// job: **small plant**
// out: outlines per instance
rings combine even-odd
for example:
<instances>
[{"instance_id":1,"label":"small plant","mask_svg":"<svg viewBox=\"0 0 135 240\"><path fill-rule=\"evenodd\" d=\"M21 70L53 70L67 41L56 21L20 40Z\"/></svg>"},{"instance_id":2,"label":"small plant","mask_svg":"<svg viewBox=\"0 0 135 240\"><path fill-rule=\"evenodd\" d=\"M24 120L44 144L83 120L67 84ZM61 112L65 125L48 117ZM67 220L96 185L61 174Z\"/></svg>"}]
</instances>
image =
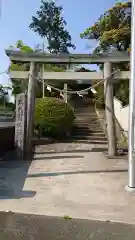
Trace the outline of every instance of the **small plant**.
<instances>
[{"instance_id":1,"label":"small plant","mask_svg":"<svg viewBox=\"0 0 135 240\"><path fill-rule=\"evenodd\" d=\"M65 220L71 220L72 218L70 216L66 215L64 217Z\"/></svg>"}]
</instances>

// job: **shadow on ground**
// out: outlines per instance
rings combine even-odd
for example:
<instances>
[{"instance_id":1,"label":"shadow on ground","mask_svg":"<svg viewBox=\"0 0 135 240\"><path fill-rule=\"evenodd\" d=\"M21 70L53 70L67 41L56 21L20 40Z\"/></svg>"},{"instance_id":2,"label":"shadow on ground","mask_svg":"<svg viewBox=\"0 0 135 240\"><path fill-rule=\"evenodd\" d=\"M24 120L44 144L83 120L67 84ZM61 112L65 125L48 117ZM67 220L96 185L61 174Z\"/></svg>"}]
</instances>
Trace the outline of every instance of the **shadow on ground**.
<instances>
[{"instance_id":1,"label":"shadow on ground","mask_svg":"<svg viewBox=\"0 0 135 240\"><path fill-rule=\"evenodd\" d=\"M28 191L23 191L24 184L27 177L28 171L31 164L31 161L23 161L23 162L16 158L16 154L15 156L14 152L10 152L9 154L4 157L3 158L1 162L0 160L0 199L14 199L27 198L34 197L36 193L36 192L30 190Z\"/></svg>"},{"instance_id":2,"label":"shadow on ground","mask_svg":"<svg viewBox=\"0 0 135 240\"><path fill-rule=\"evenodd\" d=\"M55 160L66 159L71 159L84 158L84 156L80 155L75 155L71 156L61 155L63 156L59 155L61 156L57 155L52 155L54 156L46 156L34 157L34 160L50 160L57 159Z\"/></svg>"},{"instance_id":3,"label":"shadow on ground","mask_svg":"<svg viewBox=\"0 0 135 240\"><path fill-rule=\"evenodd\" d=\"M89 220L85 220L69 219L69 217L58 218L56 217L49 217L45 216L33 215L14 213L8 213L0 212L0 239L6 240L10 239L19 240L19 239L26 240L57 240L55 239L64 240L86 240L90 239L97 240L113 239L114 240L135 240L135 225L122 224L118 223L102 222Z\"/></svg>"},{"instance_id":4,"label":"shadow on ground","mask_svg":"<svg viewBox=\"0 0 135 240\"><path fill-rule=\"evenodd\" d=\"M42 173L28 174L27 177L29 178L48 177L55 176L68 175L72 175L83 174L87 174L102 173L117 173L126 172L129 170L125 169L115 169L113 170L99 170L85 171L81 170L83 171L73 171L57 172L50 172Z\"/></svg>"}]
</instances>

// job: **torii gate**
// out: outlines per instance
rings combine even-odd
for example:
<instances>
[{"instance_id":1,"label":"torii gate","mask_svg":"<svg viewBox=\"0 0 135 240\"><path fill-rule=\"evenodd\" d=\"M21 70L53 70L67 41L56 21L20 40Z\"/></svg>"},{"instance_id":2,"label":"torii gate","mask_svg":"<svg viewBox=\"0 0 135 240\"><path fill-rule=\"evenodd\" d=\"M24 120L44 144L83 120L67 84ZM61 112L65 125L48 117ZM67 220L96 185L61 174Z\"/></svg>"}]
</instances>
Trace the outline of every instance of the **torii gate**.
<instances>
[{"instance_id":1,"label":"torii gate","mask_svg":"<svg viewBox=\"0 0 135 240\"><path fill-rule=\"evenodd\" d=\"M32 132L33 132L32 125L34 115L35 93L36 79L39 75L38 66L45 64L54 64L58 63L62 64L97 64L101 63L104 64L104 69L103 73L101 72L44 72L42 78L42 79L47 80L62 80L66 82L68 80L79 80L77 79L86 80L97 80L101 81L103 79L107 79L104 84L105 90L105 107L107 127L108 143L108 156L111 157L116 155L116 139L115 120L113 98L113 80L124 79L122 80L129 78L130 74L128 71L124 71L116 73L113 77L111 76L112 72L112 63L123 62L129 62L130 58L127 52L109 53L110 54L105 53L98 55L94 56L89 54L61 54L57 55L53 54L47 54L40 52L34 52L26 53L19 51L9 50L5 50L6 54L10 57L10 60L17 63L21 62L26 63L30 62L30 72L24 71L11 71L10 74L11 78L18 79L29 79L28 89L27 116L27 148L29 152L31 148Z\"/></svg>"},{"instance_id":2,"label":"torii gate","mask_svg":"<svg viewBox=\"0 0 135 240\"><path fill-rule=\"evenodd\" d=\"M66 82L68 80L88 80L92 79L93 80L97 80L102 81L100 80L107 79L104 83L105 93L105 108L107 128L108 142L108 156L112 157L116 155L116 139L115 120L113 98L113 81L120 79L130 79L130 71L124 71L118 72L112 77L112 63L126 62L130 62L130 57L127 52L103 53L95 56L88 54L57 54L59 55L52 54L48 54L41 52L32 52L26 53L19 51L9 50L5 50L7 56L10 57L10 60L17 63L21 62L24 63L30 63L30 72L26 71L11 71L10 74L11 78L18 79L29 79L28 89L27 112L27 151L31 151L31 144L33 128L33 124L35 100L35 92L36 80L39 76L39 65L48 64L58 64L56 63L63 64L104 64L104 68L103 72L42 72L42 80L62 80Z\"/></svg>"}]
</instances>

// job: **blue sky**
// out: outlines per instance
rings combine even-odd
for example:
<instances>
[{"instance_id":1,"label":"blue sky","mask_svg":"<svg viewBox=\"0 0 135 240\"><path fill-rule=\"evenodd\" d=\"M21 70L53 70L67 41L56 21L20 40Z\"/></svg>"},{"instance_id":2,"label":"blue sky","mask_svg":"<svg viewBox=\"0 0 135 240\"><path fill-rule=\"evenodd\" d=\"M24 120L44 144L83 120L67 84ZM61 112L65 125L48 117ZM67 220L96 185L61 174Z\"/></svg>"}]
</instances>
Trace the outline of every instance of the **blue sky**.
<instances>
[{"instance_id":1,"label":"blue sky","mask_svg":"<svg viewBox=\"0 0 135 240\"><path fill-rule=\"evenodd\" d=\"M0 72L1 72L7 69L9 64L9 58L5 55L4 50L10 45L14 45L17 40L23 40L24 43L29 45L33 47L37 44L44 41L33 32L28 27L31 21L32 15L34 15L39 8L40 4L40 0L0 0L1 3L2 1L1 8L0 31L1 35L0 44ZM80 53L88 53L92 49L88 49L87 47L88 43L93 48L93 43L88 42L80 38L80 33L85 29L93 24L104 11L113 5L117 0L93 0L95 1L87 0L82 1L72 0L56 0L58 4L62 5L64 10L64 17L67 22L67 27L72 37L73 42L76 46L75 52ZM8 84L8 79L5 75L0 75L0 84Z\"/></svg>"}]
</instances>

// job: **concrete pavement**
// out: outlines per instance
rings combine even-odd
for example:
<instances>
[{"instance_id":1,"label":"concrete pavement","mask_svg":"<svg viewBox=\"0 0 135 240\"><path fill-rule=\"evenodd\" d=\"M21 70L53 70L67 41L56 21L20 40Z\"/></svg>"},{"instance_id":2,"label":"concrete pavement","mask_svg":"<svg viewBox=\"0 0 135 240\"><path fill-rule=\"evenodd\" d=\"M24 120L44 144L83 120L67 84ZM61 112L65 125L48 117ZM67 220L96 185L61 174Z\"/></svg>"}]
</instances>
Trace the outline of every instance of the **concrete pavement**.
<instances>
[{"instance_id":1,"label":"concrete pavement","mask_svg":"<svg viewBox=\"0 0 135 240\"><path fill-rule=\"evenodd\" d=\"M115 223L103 222L87 220L79 220L75 219L67 220L65 218L61 218L42 216L23 214L4 213L0 212L0 240L7 240L11 239L16 240L58 240L86 240L90 239L95 240L135 240L135 226L131 225Z\"/></svg>"},{"instance_id":2,"label":"concrete pavement","mask_svg":"<svg viewBox=\"0 0 135 240\"><path fill-rule=\"evenodd\" d=\"M127 171L128 165L126 160L122 159L107 159L101 152L101 147L97 148L92 145L68 144L51 144L45 146L37 147L33 162L5 162L0 164L0 178L1 182L0 187L0 211L4 211L8 210L13 212L26 213L39 215L57 216L62 217L66 215L73 217L71 218L110 221L135 224L135 194L126 192L125 187L128 181L128 175Z\"/></svg>"}]
</instances>

